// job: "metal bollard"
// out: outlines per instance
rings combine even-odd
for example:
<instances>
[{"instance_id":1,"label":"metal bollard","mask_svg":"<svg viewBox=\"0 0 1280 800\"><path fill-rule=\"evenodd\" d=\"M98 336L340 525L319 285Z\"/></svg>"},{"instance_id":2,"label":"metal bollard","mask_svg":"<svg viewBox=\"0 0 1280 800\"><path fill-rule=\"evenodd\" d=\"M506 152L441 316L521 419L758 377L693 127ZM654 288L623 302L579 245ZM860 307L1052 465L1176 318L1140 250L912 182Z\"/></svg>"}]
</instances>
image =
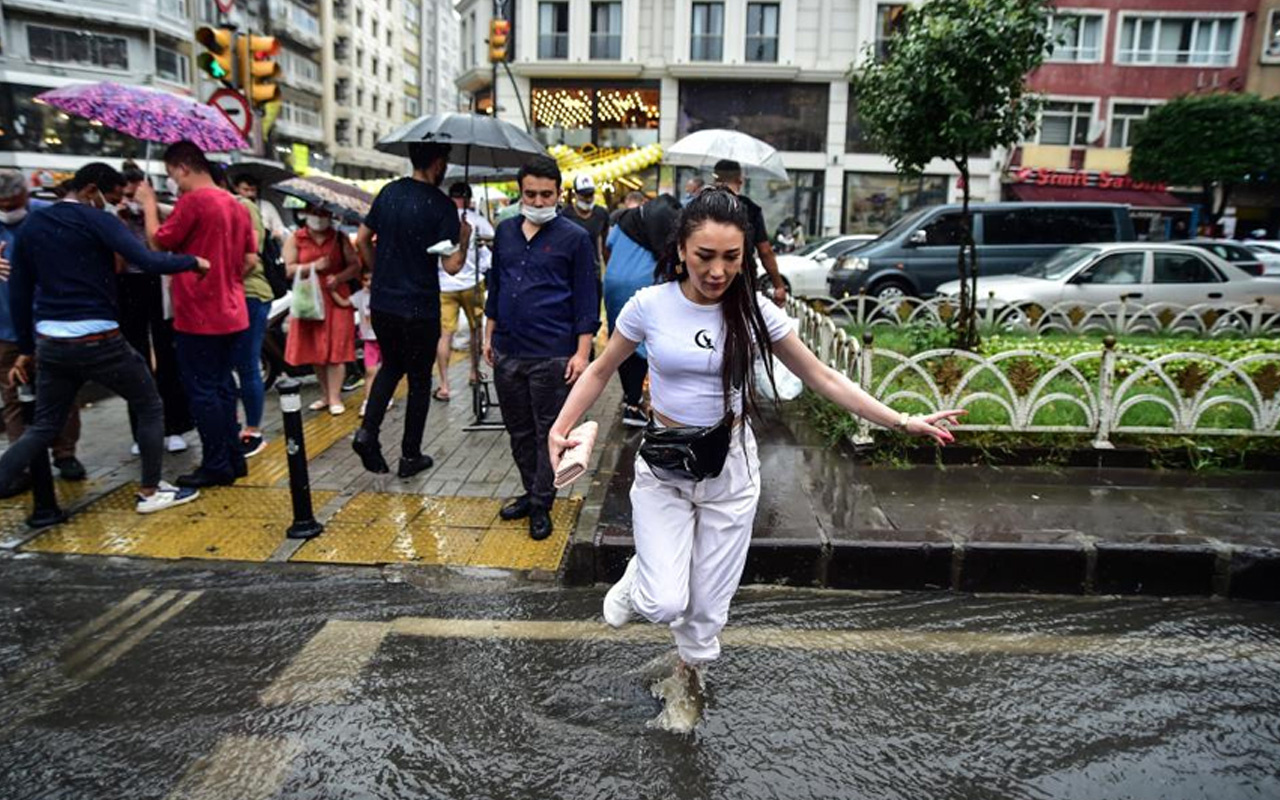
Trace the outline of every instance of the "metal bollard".
<instances>
[{"instance_id":1,"label":"metal bollard","mask_svg":"<svg viewBox=\"0 0 1280 800\"><path fill-rule=\"evenodd\" d=\"M66 516L59 506L54 486L52 471L48 450L44 450L34 458L29 466L32 484L33 505L31 514L26 521L27 526L34 529L42 528L61 523L66 520ZM34 423L36 394L33 387L28 384L21 384L18 388L18 399L22 406L22 416L27 427Z\"/></svg>"},{"instance_id":2,"label":"metal bollard","mask_svg":"<svg viewBox=\"0 0 1280 800\"><path fill-rule=\"evenodd\" d=\"M309 539L323 532L323 526L315 520L312 505L301 411L301 383L296 379L285 377L277 383L283 417L289 473L290 490L293 509L293 521L287 531L287 537L294 539Z\"/></svg>"}]
</instances>

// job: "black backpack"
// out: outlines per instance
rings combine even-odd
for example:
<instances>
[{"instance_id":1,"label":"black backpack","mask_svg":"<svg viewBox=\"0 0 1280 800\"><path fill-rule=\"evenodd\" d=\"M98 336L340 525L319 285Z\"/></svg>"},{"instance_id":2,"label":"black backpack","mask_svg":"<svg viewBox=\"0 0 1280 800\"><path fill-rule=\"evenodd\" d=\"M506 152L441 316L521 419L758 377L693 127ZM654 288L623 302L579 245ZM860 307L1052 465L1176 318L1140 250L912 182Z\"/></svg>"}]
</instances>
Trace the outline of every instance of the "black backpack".
<instances>
[{"instance_id":1,"label":"black backpack","mask_svg":"<svg viewBox=\"0 0 1280 800\"><path fill-rule=\"evenodd\" d=\"M271 288L275 299L282 297L291 289L291 284L288 278L282 256L282 248L275 236L267 234L263 245L261 255L265 277Z\"/></svg>"}]
</instances>

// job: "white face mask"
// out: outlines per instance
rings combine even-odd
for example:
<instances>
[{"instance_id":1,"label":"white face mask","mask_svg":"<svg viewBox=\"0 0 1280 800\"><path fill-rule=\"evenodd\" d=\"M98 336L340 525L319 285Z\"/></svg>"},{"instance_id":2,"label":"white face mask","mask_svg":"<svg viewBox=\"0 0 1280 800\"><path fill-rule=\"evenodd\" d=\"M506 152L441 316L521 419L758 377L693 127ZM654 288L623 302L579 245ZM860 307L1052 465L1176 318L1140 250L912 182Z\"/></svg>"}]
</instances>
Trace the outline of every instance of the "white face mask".
<instances>
[{"instance_id":1,"label":"white face mask","mask_svg":"<svg viewBox=\"0 0 1280 800\"><path fill-rule=\"evenodd\" d=\"M308 229L319 232L326 231L330 229L332 222L331 218L314 215L303 215L304 223Z\"/></svg>"},{"instance_id":2,"label":"white face mask","mask_svg":"<svg viewBox=\"0 0 1280 800\"><path fill-rule=\"evenodd\" d=\"M0 211L0 223L7 225L15 225L23 220L28 215L28 209L23 207L9 211Z\"/></svg>"},{"instance_id":3,"label":"white face mask","mask_svg":"<svg viewBox=\"0 0 1280 800\"><path fill-rule=\"evenodd\" d=\"M593 208L594 204L593 200L576 199L575 204L578 209L582 211L589 211Z\"/></svg>"},{"instance_id":4,"label":"white face mask","mask_svg":"<svg viewBox=\"0 0 1280 800\"><path fill-rule=\"evenodd\" d=\"M521 211L525 219L537 226L541 226L553 220L557 215L557 210L555 206L535 207L522 203Z\"/></svg>"}]
</instances>

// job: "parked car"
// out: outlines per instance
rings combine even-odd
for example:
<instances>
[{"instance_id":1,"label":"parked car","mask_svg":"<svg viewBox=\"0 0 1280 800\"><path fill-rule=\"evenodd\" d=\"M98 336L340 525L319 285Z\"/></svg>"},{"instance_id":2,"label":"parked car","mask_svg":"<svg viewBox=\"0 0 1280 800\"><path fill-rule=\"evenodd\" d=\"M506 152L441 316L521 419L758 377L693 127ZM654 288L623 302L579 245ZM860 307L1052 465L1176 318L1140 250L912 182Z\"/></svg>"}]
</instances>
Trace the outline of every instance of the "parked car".
<instances>
[{"instance_id":1,"label":"parked car","mask_svg":"<svg viewBox=\"0 0 1280 800\"><path fill-rule=\"evenodd\" d=\"M778 255L777 260L779 269L789 294L801 297L812 297L827 294L827 276L839 257L876 238L871 235L857 234L831 237L815 241L795 253Z\"/></svg>"},{"instance_id":2,"label":"parked car","mask_svg":"<svg viewBox=\"0 0 1280 800\"><path fill-rule=\"evenodd\" d=\"M1145 305L1164 303L1186 306L1208 303L1228 305L1253 303L1260 296L1269 307L1280 309L1280 279L1254 277L1204 249L1181 244L1141 242L1074 246L1064 249L1016 275L978 277L978 305L983 308L992 300L998 307L1034 303L1046 308L1062 301L1093 305L1119 300L1123 295ZM938 295L955 297L959 292L959 280L939 285Z\"/></svg>"},{"instance_id":3,"label":"parked car","mask_svg":"<svg viewBox=\"0 0 1280 800\"><path fill-rule=\"evenodd\" d=\"M1271 277L1280 277L1280 242L1274 241L1265 241L1251 240L1240 243L1246 248L1253 252L1263 264L1264 276Z\"/></svg>"},{"instance_id":4,"label":"parked car","mask_svg":"<svg viewBox=\"0 0 1280 800\"><path fill-rule=\"evenodd\" d=\"M956 265L963 234L961 206L951 204L923 208L897 222L878 238L841 258L828 278L829 294L837 298L858 293L863 288L876 297L930 296L938 286L956 276ZM993 203L972 205L980 275L1014 274L1070 245L1134 240L1134 230L1128 206L1111 204L1058 203Z\"/></svg>"},{"instance_id":5,"label":"parked car","mask_svg":"<svg viewBox=\"0 0 1280 800\"><path fill-rule=\"evenodd\" d=\"M1264 274L1264 266L1262 260L1251 250L1239 242L1232 240L1208 239L1193 239L1177 242L1206 250L1236 266L1253 276L1260 276Z\"/></svg>"}]
</instances>

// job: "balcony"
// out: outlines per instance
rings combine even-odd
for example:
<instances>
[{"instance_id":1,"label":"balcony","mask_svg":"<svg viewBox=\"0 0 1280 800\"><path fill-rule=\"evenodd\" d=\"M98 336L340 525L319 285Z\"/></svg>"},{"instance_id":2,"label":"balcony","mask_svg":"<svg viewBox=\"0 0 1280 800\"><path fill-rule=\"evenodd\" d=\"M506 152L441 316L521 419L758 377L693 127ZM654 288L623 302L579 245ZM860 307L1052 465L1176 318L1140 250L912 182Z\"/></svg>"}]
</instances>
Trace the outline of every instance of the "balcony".
<instances>
[{"instance_id":1,"label":"balcony","mask_svg":"<svg viewBox=\"0 0 1280 800\"><path fill-rule=\"evenodd\" d=\"M277 34L311 50L319 49L324 43L318 18L308 10L288 0L274 0L270 6L273 30Z\"/></svg>"}]
</instances>

